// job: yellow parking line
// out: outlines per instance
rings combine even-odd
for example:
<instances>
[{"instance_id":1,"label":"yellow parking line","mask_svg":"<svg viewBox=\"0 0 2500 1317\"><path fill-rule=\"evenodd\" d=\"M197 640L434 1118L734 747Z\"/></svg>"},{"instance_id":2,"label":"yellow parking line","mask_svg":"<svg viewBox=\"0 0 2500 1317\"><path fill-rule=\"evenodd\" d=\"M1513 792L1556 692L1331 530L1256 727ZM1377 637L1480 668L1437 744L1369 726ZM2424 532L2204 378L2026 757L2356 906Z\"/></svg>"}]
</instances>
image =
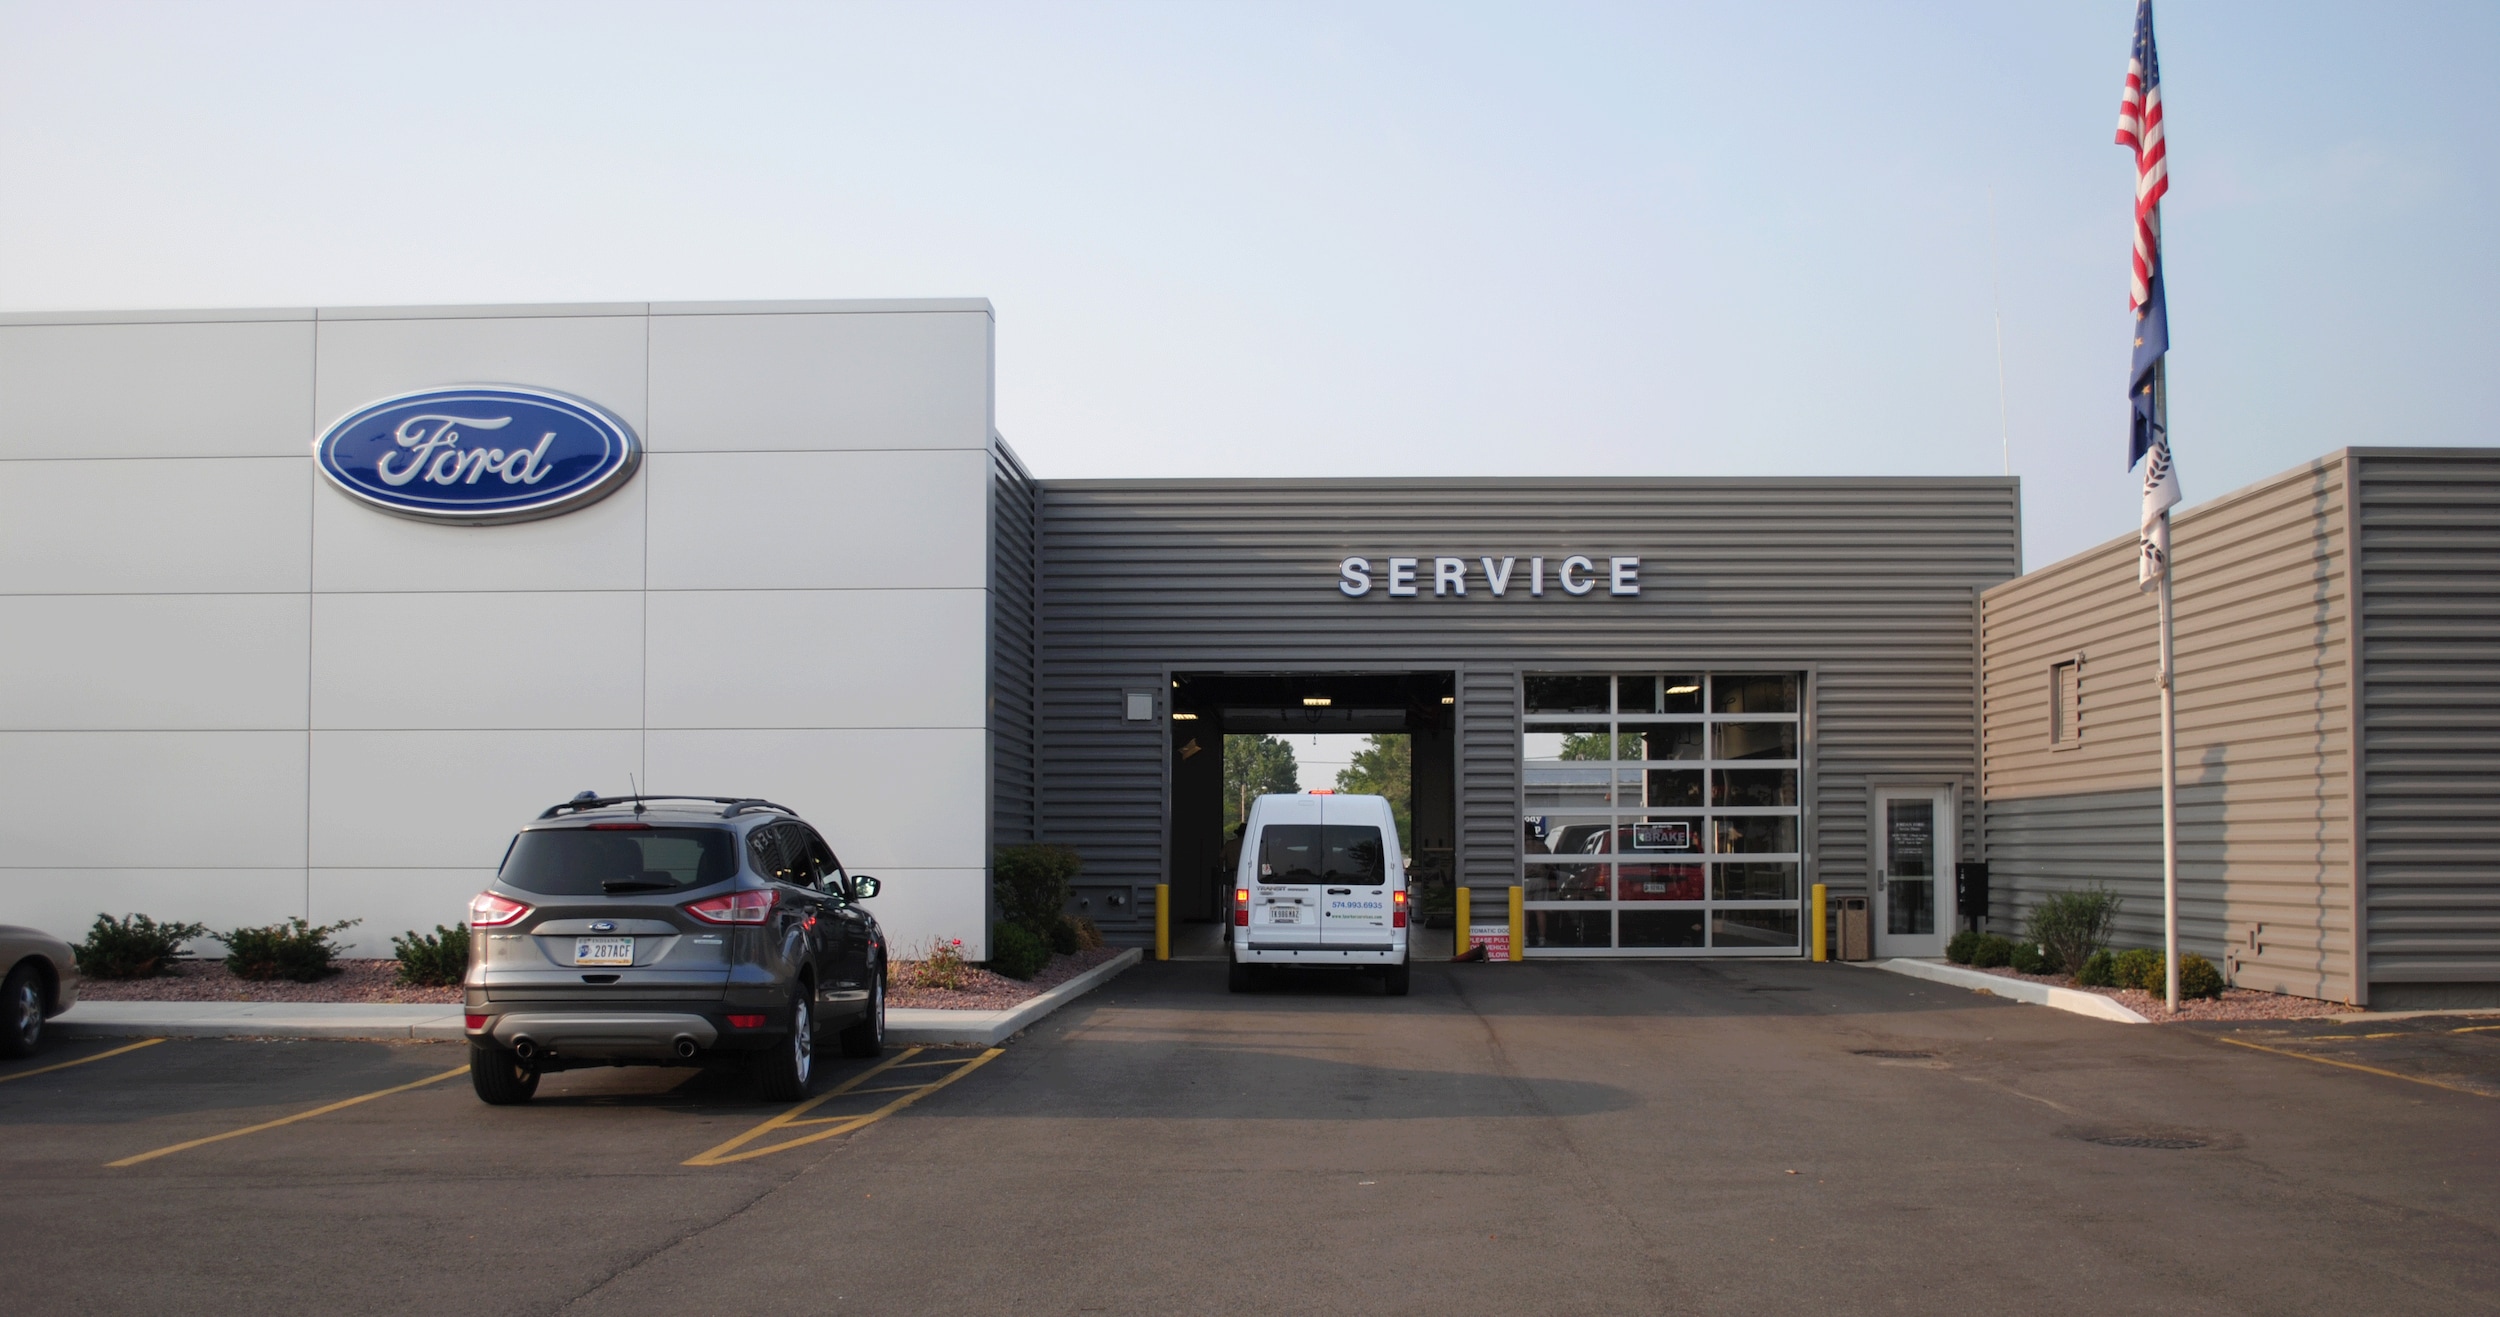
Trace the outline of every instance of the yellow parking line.
<instances>
[{"instance_id":1,"label":"yellow parking line","mask_svg":"<svg viewBox=\"0 0 2500 1317\"><path fill-rule=\"evenodd\" d=\"M0 1077L0 1083L61 1070L120 1055L164 1042L164 1038L146 1038L138 1042L86 1057Z\"/></svg>"},{"instance_id":2,"label":"yellow parking line","mask_svg":"<svg viewBox=\"0 0 2500 1317\"><path fill-rule=\"evenodd\" d=\"M2408 1075L2384 1069L2262 1045L2222 1036L2218 1041L2242 1047L2425 1085L2477 1096L2492 1096L2477 1090L2418 1076Z\"/></svg>"},{"instance_id":3,"label":"yellow parking line","mask_svg":"<svg viewBox=\"0 0 2500 1317\"><path fill-rule=\"evenodd\" d=\"M2450 1031L2457 1033L2466 1033L2500 1031L2500 1025L2482 1025L2456 1028Z\"/></svg>"},{"instance_id":4,"label":"yellow parking line","mask_svg":"<svg viewBox=\"0 0 2500 1317\"><path fill-rule=\"evenodd\" d=\"M286 1117L222 1133L171 1145L107 1163L107 1168L121 1168L212 1143L256 1133L320 1116L369 1101L433 1084L468 1073L469 1066L465 1065L424 1079L346 1099Z\"/></svg>"},{"instance_id":5,"label":"yellow parking line","mask_svg":"<svg viewBox=\"0 0 2500 1317\"><path fill-rule=\"evenodd\" d=\"M862 1083L888 1070L902 1068L904 1061L926 1049L912 1048L893 1060L867 1070L827 1093L801 1103L730 1140L685 1161L686 1166L715 1166L757 1158L852 1132L879 1121L959 1079L1002 1053L1003 1049L992 1048L968 1060L949 1059L943 1063L957 1068L928 1084L896 1088L860 1089ZM899 1092L903 1094L873 1111L856 1115L800 1119L807 1112L836 1097L862 1092ZM776 1130L824 1125L807 1133L761 1147L745 1146Z\"/></svg>"}]
</instances>

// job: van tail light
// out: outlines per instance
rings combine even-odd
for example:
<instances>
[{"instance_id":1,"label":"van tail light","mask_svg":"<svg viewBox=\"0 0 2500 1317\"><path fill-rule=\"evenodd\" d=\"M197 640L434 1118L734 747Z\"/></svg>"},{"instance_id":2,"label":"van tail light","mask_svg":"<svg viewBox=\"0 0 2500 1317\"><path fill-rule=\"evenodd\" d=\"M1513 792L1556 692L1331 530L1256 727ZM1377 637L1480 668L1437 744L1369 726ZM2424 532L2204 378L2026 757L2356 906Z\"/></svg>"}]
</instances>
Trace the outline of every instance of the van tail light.
<instances>
[{"instance_id":1,"label":"van tail light","mask_svg":"<svg viewBox=\"0 0 2500 1317\"><path fill-rule=\"evenodd\" d=\"M1235 889L1234 898L1234 924L1238 927L1247 927L1250 923L1250 895L1248 887Z\"/></svg>"},{"instance_id":2,"label":"van tail light","mask_svg":"<svg viewBox=\"0 0 2500 1317\"><path fill-rule=\"evenodd\" d=\"M778 903L778 892L774 889L755 889L740 891L687 904L681 908L694 918L710 924L762 924Z\"/></svg>"},{"instance_id":3,"label":"van tail light","mask_svg":"<svg viewBox=\"0 0 2500 1317\"><path fill-rule=\"evenodd\" d=\"M1393 894L1393 904L1392 927L1397 928L1408 928L1408 892L1399 891Z\"/></svg>"},{"instance_id":4,"label":"van tail light","mask_svg":"<svg viewBox=\"0 0 2500 1317\"><path fill-rule=\"evenodd\" d=\"M472 928L487 928L507 926L516 922L531 912L533 907L489 892L475 896L469 906L469 923Z\"/></svg>"}]
</instances>

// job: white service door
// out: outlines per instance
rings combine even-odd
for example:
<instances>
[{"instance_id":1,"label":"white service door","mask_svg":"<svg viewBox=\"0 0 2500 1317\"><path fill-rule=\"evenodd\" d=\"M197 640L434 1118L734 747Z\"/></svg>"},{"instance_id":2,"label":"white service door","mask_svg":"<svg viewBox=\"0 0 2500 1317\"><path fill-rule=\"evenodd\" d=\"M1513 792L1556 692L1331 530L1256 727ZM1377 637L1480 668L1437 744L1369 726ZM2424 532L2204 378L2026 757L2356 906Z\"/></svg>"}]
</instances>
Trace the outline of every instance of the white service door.
<instances>
[{"instance_id":1,"label":"white service door","mask_svg":"<svg viewBox=\"0 0 2500 1317\"><path fill-rule=\"evenodd\" d=\"M1875 861L1873 928L1874 954L1880 957L1941 958L1953 925L1953 859L1959 855L1948 788L1877 788L1874 801Z\"/></svg>"}]
</instances>

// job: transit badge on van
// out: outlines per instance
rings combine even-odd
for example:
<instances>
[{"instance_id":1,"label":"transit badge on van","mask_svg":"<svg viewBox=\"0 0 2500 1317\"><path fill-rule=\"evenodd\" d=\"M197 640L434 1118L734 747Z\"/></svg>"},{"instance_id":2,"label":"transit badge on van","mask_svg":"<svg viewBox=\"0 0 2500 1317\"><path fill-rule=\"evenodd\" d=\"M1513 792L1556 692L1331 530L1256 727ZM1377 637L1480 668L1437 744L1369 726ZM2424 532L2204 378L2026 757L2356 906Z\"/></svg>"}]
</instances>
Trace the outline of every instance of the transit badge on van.
<instances>
[{"instance_id":1,"label":"transit badge on van","mask_svg":"<svg viewBox=\"0 0 2500 1317\"><path fill-rule=\"evenodd\" d=\"M624 422L587 400L539 389L505 384L427 389L378 400L333 423L315 443L316 463L337 487L366 504L403 516L452 524L491 525L553 516L591 504L622 486L639 466L642 445Z\"/></svg>"}]
</instances>

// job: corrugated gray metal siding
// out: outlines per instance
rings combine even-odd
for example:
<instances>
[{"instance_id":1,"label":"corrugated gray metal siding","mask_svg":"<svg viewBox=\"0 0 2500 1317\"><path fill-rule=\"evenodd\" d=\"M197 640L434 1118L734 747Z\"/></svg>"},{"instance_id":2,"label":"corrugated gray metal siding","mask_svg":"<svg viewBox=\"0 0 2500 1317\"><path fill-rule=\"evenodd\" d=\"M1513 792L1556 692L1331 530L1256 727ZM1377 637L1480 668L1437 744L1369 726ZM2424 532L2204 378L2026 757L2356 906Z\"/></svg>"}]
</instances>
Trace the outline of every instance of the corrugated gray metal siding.
<instances>
[{"instance_id":1,"label":"corrugated gray metal siding","mask_svg":"<svg viewBox=\"0 0 2500 1317\"><path fill-rule=\"evenodd\" d=\"M1960 783L1965 802L1976 802L1974 591L2019 572L2018 488L2011 479L1662 479L1045 482L1041 508L1041 750L1044 835L1084 852L1089 879L1163 880L1166 725L1122 722L1122 691L1168 691L1168 671L1317 667L1460 671L1462 881L1504 885L1517 880L1517 676L1522 670L1810 670L1817 757L1809 762L1808 871L1844 890L1865 885L1865 803L1870 775L1912 775ZM1475 569L1467 598L1432 598L1428 559L1435 554L1530 557L1639 555L1643 593L1636 599L1565 595L1489 597ZM1422 596L1345 598L1336 587L1339 561L1354 556L1427 558Z\"/></svg>"},{"instance_id":2,"label":"corrugated gray metal siding","mask_svg":"<svg viewBox=\"0 0 2500 1317\"><path fill-rule=\"evenodd\" d=\"M1004 440L994 440L991 449L989 608L990 650L989 734L991 767L990 838L992 845L1035 840L1039 834L1038 763L1036 722L1038 521L1037 487Z\"/></svg>"},{"instance_id":3,"label":"corrugated gray metal siding","mask_svg":"<svg viewBox=\"0 0 2500 1317\"><path fill-rule=\"evenodd\" d=\"M2439 994L2408 986L2377 987L2376 1005L2489 1001L2500 978L2500 450L2378 450L2357 452L2362 604L2364 851L2367 875L2367 974L2373 985L2483 985L2482 992Z\"/></svg>"},{"instance_id":4,"label":"corrugated gray metal siding","mask_svg":"<svg viewBox=\"0 0 2500 1317\"><path fill-rule=\"evenodd\" d=\"M2353 869L2344 458L2338 454L2195 507L2174 519L2182 946L2226 966L2236 984L2314 997L2349 1000L2358 993L2351 966ZM2125 898L2119 944L2159 947L2162 927L2156 600L2136 587L2136 538L2131 534L1988 591L1983 599L1985 811L1995 927L2012 930L2040 894L2104 882ZM2081 659L2078 735L2061 746L2050 741L2050 666Z\"/></svg>"}]
</instances>

